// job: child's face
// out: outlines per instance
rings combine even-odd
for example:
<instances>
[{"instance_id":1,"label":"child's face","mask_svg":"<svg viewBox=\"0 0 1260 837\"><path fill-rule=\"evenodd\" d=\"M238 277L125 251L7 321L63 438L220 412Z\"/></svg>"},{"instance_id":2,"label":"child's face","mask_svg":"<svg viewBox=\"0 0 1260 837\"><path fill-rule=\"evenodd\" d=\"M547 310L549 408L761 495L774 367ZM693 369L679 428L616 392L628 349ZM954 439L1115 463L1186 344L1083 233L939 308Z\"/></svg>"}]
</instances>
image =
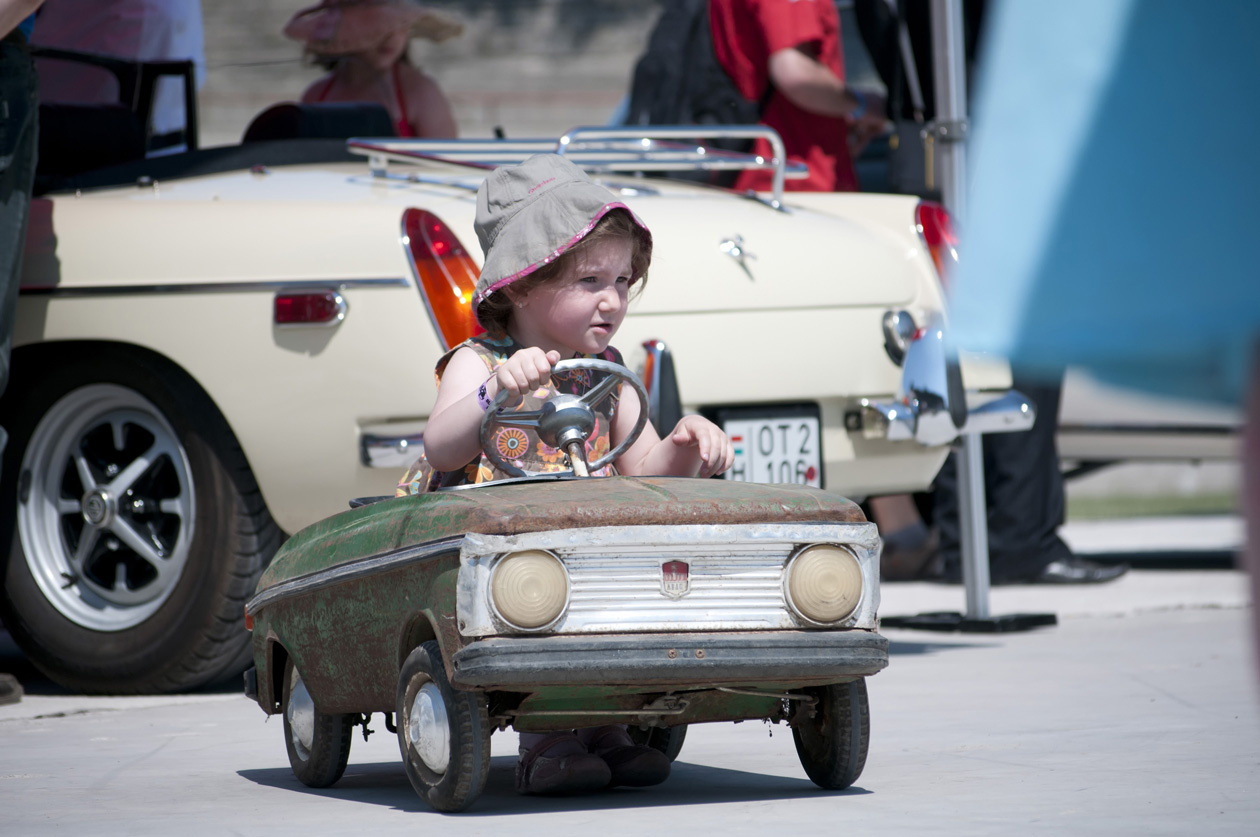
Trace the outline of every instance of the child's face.
<instances>
[{"instance_id":1,"label":"child's face","mask_svg":"<svg viewBox=\"0 0 1260 837\"><path fill-rule=\"evenodd\" d=\"M576 353L597 354L605 350L622 321L626 311L631 272L632 243L627 239L605 238L569 260L559 277L532 290L520 301L524 306L513 311L509 327L516 339L524 345L559 351L564 358Z\"/></svg>"}]
</instances>

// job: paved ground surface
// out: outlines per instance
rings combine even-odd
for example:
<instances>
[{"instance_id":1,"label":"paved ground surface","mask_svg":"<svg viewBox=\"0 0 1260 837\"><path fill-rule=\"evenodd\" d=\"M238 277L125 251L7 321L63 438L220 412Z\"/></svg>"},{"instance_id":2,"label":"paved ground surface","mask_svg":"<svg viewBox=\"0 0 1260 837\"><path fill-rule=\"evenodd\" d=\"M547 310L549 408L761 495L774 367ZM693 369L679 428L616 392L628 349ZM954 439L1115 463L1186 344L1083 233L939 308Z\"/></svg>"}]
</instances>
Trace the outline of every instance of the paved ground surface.
<instances>
[{"instance_id":1,"label":"paved ground surface","mask_svg":"<svg viewBox=\"0 0 1260 837\"><path fill-rule=\"evenodd\" d=\"M407 784L394 739L383 728L366 744L356 738L347 775L334 789L315 792L297 783L287 765L278 718L268 722L257 707L230 690L178 697L86 698L66 694L34 675L0 632L0 670L18 671L30 692L21 703L0 709L0 835L74 831L102 834L272 834L373 832L467 834L671 834L700 831L734 834L800 833L961 834L1253 834L1260 819L1260 709L1249 641L1250 615L1243 576L1234 570L1141 570L1096 588L1004 587L992 590L993 613L1034 610L1058 613L1058 626L1019 634L941 634L890 629L892 665L871 680L872 742L866 769L855 787L844 793L820 792L804 778L787 729L752 722L693 727L670 781L659 788L553 800L518 797L511 788L515 735L496 734L490 785L471 813L447 818L429 812ZM962 608L962 589L940 584L892 584L884 586L884 614Z\"/></svg>"}]
</instances>

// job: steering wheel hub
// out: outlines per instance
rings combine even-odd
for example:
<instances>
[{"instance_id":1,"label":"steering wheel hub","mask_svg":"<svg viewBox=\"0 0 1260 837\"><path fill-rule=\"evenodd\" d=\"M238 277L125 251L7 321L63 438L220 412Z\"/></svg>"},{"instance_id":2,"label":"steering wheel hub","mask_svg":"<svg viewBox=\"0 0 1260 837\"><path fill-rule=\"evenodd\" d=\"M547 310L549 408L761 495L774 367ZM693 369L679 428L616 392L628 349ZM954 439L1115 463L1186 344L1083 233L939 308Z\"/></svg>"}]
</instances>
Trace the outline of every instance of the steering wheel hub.
<instances>
[{"instance_id":1,"label":"steering wheel hub","mask_svg":"<svg viewBox=\"0 0 1260 837\"><path fill-rule=\"evenodd\" d=\"M586 466L590 473L614 461L631 446L641 433L647 422L648 402L646 391L637 376L624 366L606 360L575 358L557 363L552 370L553 376L582 369L601 373L605 377L581 395L553 393L538 410L501 411L508 396L507 390L501 390L482 420L480 434L481 446L487 457L496 468L514 477L536 476L543 472L529 472L512 463L499 454L493 442L495 428L504 426L533 429L543 442L555 448L567 451L576 442L580 451L596 426L594 407L626 383L638 396L640 409L638 419L632 431L608 452ZM575 468L561 473L579 473Z\"/></svg>"}]
</instances>

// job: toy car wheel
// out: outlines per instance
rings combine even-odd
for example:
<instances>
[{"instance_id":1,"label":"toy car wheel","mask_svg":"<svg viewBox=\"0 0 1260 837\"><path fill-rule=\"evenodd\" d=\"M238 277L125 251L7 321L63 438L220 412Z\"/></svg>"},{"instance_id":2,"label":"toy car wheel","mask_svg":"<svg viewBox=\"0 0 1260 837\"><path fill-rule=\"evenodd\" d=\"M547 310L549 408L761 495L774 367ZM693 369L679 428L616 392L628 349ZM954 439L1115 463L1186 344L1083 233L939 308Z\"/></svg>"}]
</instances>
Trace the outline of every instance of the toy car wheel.
<instances>
[{"instance_id":1,"label":"toy car wheel","mask_svg":"<svg viewBox=\"0 0 1260 837\"><path fill-rule=\"evenodd\" d=\"M675 761L681 750L687 733L687 724L664 728L658 728L654 727L646 729L630 725L628 732L632 740L637 744L651 747L663 753L671 762Z\"/></svg>"},{"instance_id":2,"label":"toy car wheel","mask_svg":"<svg viewBox=\"0 0 1260 837\"><path fill-rule=\"evenodd\" d=\"M437 811L454 812L465 810L483 791L489 771L491 731L485 696L480 693L455 690L448 681L438 643L429 641L412 651L401 669L397 698L397 735L407 775L417 793Z\"/></svg>"},{"instance_id":3,"label":"toy car wheel","mask_svg":"<svg viewBox=\"0 0 1260 837\"><path fill-rule=\"evenodd\" d=\"M289 762L296 777L307 786L319 788L331 786L342 776L348 761L355 716L346 714L326 714L318 710L300 674L292 661L287 660L283 684L283 726Z\"/></svg>"},{"instance_id":4,"label":"toy car wheel","mask_svg":"<svg viewBox=\"0 0 1260 837\"><path fill-rule=\"evenodd\" d=\"M847 788L859 777L864 767L869 741L869 708L865 679L808 690L817 700L814 717L803 720L793 727L793 736L800 761L810 780L822 788L836 790Z\"/></svg>"},{"instance_id":5,"label":"toy car wheel","mask_svg":"<svg viewBox=\"0 0 1260 837\"><path fill-rule=\"evenodd\" d=\"M192 688L241 672L252 654L242 608L283 536L267 510L237 442L212 402L188 377L167 362L139 352L87 351L45 355L37 368L18 366L0 411L11 436L0 472L0 561L3 578L0 611L13 636L35 665L56 681L75 690L110 693L167 692Z\"/></svg>"}]
</instances>

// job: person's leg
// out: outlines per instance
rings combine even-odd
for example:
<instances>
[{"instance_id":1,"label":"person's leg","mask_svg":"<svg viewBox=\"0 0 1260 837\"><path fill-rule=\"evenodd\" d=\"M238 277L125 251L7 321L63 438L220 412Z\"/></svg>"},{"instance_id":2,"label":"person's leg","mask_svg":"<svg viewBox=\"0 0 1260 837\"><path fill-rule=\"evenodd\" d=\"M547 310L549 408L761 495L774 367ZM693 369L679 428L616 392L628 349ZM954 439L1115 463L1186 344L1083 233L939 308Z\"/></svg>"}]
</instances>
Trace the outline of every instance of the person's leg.
<instances>
[{"instance_id":1,"label":"person's leg","mask_svg":"<svg viewBox=\"0 0 1260 837\"><path fill-rule=\"evenodd\" d=\"M590 752L604 760L611 772L610 786L644 787L659 784L668 778L671 766L668 758L660 751L648 746L637 744L630 738L626 724L613 724L599 727L577 730L577 734Z\"/></svg>"},{"instance_id":2,"label":"person's leg","mask_svg":"<svg viewBox=\"0 0 1260 837\"><path fill-rule=\"evenodd\" d=\"M600 756L588 752L587 747L571 729L547 733L520 733L517 765L515 775L515 788L521 794L565 794L597 790L608 786L612 777L609 767Z\"/></svg>"},{"instance_id":3,"label":"person's leg","mask_svg":"<svg viewBox=\"0 0 1260 837\"><path fill-rule=\"evenodd\" d=\"M37 83L33 63L25 47L10 40L0 41L0 395L8 384L11 346L17 297L36 160L37 142ZM0 676L0 704L18 702L24 692L17 680L8 673ZM0 455L7 444L7 431L0 426Z\"/></svg>"},{"instance_id":4,"label":"person's leg","mask_svg":"<svg viewBox=\"0 0 1260 837\"><path fill-rule=\"evenodd\" d=\"M5 390L9 376L10 352L16 304L36 161L37 141L37 83L33 63L26 48L7 39L0 43L0 395Z\"/></svg>"},{"instance_id":5,"label":"person's leg","mask_svg":"<svg viewBox=\"0 0 1260 837\"><path fill-rule=\"evenodd\" d=\"M1123 574L1128 567L1104 567L1076 557L1057 533L1065 518L1065 493L1055 439L1061 387L1036 380L1026 380L1016 375L1013 387L1031 398L1037 406L1037 418L1032 429L1026 432L990 434L983 438L983 456L991 581L995 583L1038 581L1070 583L1105 581ZM956 582L961 576L959 515L960 511L955 453L948 459L934 485L934 523L938 531L945 578Z\"/></svg>"},{"instance_id":6,"label":"person's leg","mask_svg":"<svg viewBox=\"0 0 1260 837\"><path fill-rule=\"evenodd\" d=\"M1028 432L992 434L984 439L985 480L987 500L991 579L995 583L1030 580L1039 576L1052 562L1071 560L1074 555L1057 533L1065 518L1065 492L1055 438L1061 387L1017 378L1013 382L1014 388L1031 398L1037 406L1037 419Z\"/></svg>"},{"instance_id":7,"label":"person's leg","mask_svg":"<svg viewBox=\"0 0 1260 837\"><path fill-rule=\"evenodd\" d=\"M1253 648L1256 657L1257 673L1260 674L1260 613L1256 610L1260 601L1260 340L1258 340L1252 358L1250 379L1247 395L1243 444L1244 515L1246 528L1245 543L1242 555L1244 567L1249 573L1252 594Z\"/></svg>"},{"instance_id":8,"label":"person's leg","mask_svg":"<svg viewBox=\"0 0 1260 837\"><path fill-rule=\"evenodd\" d=\"M880 561L880 576L885 581L902 581L931 577L940 573L936 560L938 555L936 534L926 525L912 497L906 494L871 497L868 502L872 518L880 531L882 542Z\"/></svg>"}]
</instances>

